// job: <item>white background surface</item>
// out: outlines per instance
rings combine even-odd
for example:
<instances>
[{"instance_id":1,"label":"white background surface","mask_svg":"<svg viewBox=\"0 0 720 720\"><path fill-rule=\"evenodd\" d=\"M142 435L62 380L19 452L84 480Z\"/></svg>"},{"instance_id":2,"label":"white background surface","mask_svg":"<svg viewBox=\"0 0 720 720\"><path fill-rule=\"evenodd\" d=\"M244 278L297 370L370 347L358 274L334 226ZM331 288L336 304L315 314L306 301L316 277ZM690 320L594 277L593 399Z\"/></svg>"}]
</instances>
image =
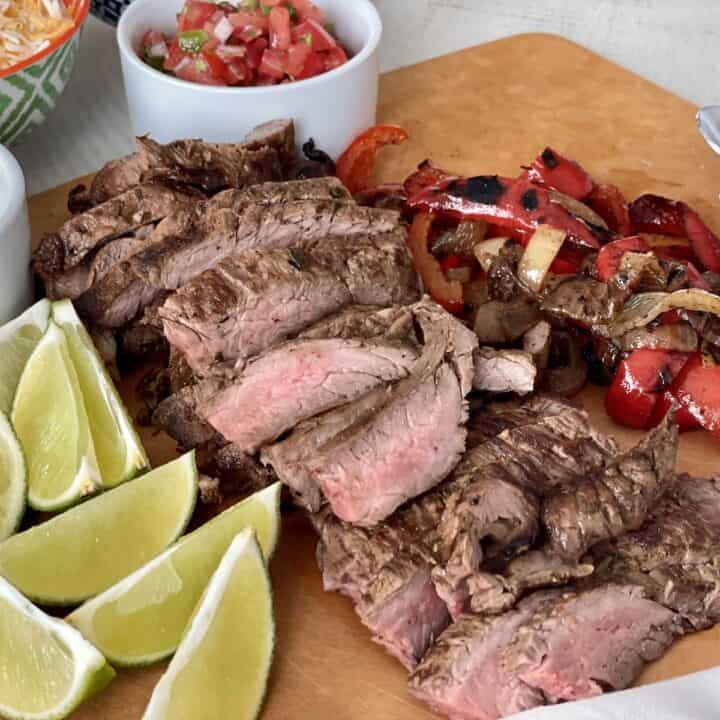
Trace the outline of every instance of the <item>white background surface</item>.
<instances>
[{"instance_id":1,"label":"white background surface","mask_svg":"<svg viewBox=\"0 0 720 720\"><path fill-rule=\"evenodd\" d=\"M381 57L384 71L501 37L524 32L548 32L564 35L633 70L697 104L720 103L720 2L716 0L375 0L386 26ZM77 69L53 116L23 144L14 150L26 174L30 195L94 170L108 160L128 152L132 146L113 30L91 17L85 28Z\"/></svg>"}]
</instances>

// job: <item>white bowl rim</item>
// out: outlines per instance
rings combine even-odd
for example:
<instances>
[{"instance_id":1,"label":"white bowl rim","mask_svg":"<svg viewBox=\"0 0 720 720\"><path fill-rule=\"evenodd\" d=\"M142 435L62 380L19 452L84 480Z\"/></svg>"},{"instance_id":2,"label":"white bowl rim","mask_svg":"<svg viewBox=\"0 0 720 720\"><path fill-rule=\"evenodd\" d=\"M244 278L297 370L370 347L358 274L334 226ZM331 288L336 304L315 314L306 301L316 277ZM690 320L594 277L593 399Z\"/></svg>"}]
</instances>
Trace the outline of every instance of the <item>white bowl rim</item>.
<instances>
[{"instance_id":1,"label":"white bowl rim","mask_svg":"<svg viewBox=\"0 0 720 720\"><path fill-rule=\"evenodd\" d=\"M8 202L0 205L0 230L4 229L13 222L21 210L25 201L25 179L21 168L15 157L4 145L0 144L0 179L3 185L7 185L9 196Z\"/></svg>"},{"instance_id":2,"label":"white bowl rim","mask_svg":"<svg viewBox=\"0 0 720 720\"><path fill-rule=\"evenodd\" d=\"M135 15L142 13L143 9L153 3L162 3L166 0L134 0L121 16L117 29L117 40L121 55L143 72L148 74L158 82L164 82L177 87L189 88L189 92L201 92L210 95L223 95L240 94L253 96L296 92L312 85L318 85L341 76L364 62L376 51L382 37L382 23L379 13L371 0L345 0L354 5L362 7L370 23L371 33L362 50L355 55L345 64L330 71L314 77L290 83L265 86L213 86L183 80L166 75L152 68L140 58L130 42L128 26Z\"/></svg>"}]
</instances>

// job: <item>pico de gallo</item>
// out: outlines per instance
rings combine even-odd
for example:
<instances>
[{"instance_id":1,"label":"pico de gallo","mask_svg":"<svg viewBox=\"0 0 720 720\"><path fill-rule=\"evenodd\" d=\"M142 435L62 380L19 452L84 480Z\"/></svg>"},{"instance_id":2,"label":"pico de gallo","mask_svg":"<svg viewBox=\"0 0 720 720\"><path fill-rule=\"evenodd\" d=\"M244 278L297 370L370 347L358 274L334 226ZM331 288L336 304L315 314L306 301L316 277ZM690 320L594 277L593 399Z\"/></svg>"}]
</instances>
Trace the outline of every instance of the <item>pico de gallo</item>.
<instances>
[{"instance_id":1,"label":"pico de gallo","mask_svg":"<svg viewBox=\"0 0 720 720\"><path fill-rule=\"evenodd\" d=\"M149 30L142 39L141 56L146 63L157 70L187 81L216 86L265 86L304 80L335 69L348 61L347 52L335 37L333 25L311 0L239 0L235 2L206 2L198 0L188 0L178 15L176 35L169 37L155 29Z\"/></svg>"},{"instance_id":2,"label":"pico de gallo","mask_svg":"<svg viewBox=\"0 0 720 720\"><path fill-rule=\"evenodd\" d=\"M426 160L402 182L374 184L372 177L376 158L383 147L406 142L409 133L397 126L380 125L361 133L337 161L337 174L360 203L400 209L408 222L408 248L424 287L438 303L474 327L481 343L526 350L524 335L541 322L547 326L548 346L533 354L542 390L571 395L581 389L589 378L609 386L605 400L606 411L615 421L632 428L646 429L657 426L673 407L681 431L703 428L720 438L720 239L688 203L646 193L630 203L617 186L597 182L579 164L549 147L514 176L484 175L466 178Z\"/></svg>"}]
</instances>

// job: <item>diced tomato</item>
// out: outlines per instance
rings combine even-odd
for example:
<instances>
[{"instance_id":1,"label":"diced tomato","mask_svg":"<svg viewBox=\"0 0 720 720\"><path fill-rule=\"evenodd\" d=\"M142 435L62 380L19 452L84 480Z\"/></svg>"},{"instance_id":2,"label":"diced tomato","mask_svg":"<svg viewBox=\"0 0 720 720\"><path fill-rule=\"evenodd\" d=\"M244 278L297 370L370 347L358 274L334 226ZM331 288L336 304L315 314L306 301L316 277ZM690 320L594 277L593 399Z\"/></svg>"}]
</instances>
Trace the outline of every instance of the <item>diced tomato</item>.
<instances>
[{"instance_id":1,"label":"diced tomato","mask_svg":"<svg viewBox=\"0 0 720 720\"><path fill-rule=\"evenodd\" d=\"M292 43L292 38L290 14L287 8L283 6L277 6L272 8L269 15L270 33L270 47L275 49L288 50Z\"/></svg>"},{"instance_id":2,"label":"diced tomato","mask_svg":"<svg viewBox=\"0 0 720 720\"><path fill-rule=\"evenodd\" d=\"M260 74L273 79L280 80L285 77L285 69L287 62L287 51L269 48L264 51L259 69Z\"/></svg>"},{"instance_id":3,"label":"diced tomato","mask_svg":"<svg viewBox=\"0 0 720 720\"><path fill-rule=\"evenodd\" d=\"M255 28L260 34L267 34L269 31L269 18L261 14L247 12L229 13L228 18L233 26L238 30L249 27Z\"/></svg>"},{"instance_id":4,"label":"diced tomato","mask_svg":"<svg viewBox=\"0 0 720 720\"><path fill-rule=\"evenodd\" d=\"M688 360L689 354L662 350L641 349L634 351L622 361L612 384L605 397L605 405L608 415L617 422L628 427L643 429L651 427L655 419L656 405L660 399L680 373Z\"/></svg>"},{"instance_id":5,"label":"diced tomato","mask_svg":"<svg viewBox=\"0 0 720 720\"><path fill-rule=\"evenodd\" d=\"M178 28L178 32L182 32L195 29L203 29L204 25L211 18L218 8L216 4L212 2L202 2L198 0L189 0L181 11L179 17Z\"/></svg>"},{"instance_id":6,"label":"diced tomato","mask_svg":"<svg viewBox=\"0 0 720 720\"><path fill-rule=\"evenodd\" d=\"M324 59L324 63L326 71L330 71L347 63L348 59L346 54L342 47L338 46L330 50L321 54Z\"/></svg>"},{"instance_id":7,"label":"diced tomato","mask_svg":"<svg viewBox=\"0 0 720 720\"><path fill-rule=\"evenodd\" d=\"M610 229L624 238L632 234L628 202L620 190L616 186L608 184L601 184L595 186L585 202L603 218Z\"/></svg>"},{"instance_id":8,"label":"diced tomato","mask_svg":"<svg viewBox=\"0 0 720 720\"><path fill-rule=\"evenodd\" d=\"M252 76L252 72L244 59L236 59L227 63L226 72L228 79L228 83L231 85L243 85L247 83Z\"/></svg>"},{"instance_id":9,"label":"diced tomato","mask_svg":"<svg viewBox=\"0 0 720 720\"><path fill-rule=\"evenodd\" d=\"M651 249L643 238L636 236L619 239L609 243L601 248L597 255L596 264L599 279L604 282L616 275L620 268L622 257L629 252L647 253Z\"/></svg>"},{"instance_id":10,"label":"diced tomato","mask_svg":"<svg viewBox=\"0 0 720 720\"><path fill-rule=\"evenodd\" d=\"M182 60L175 70L176 75L181 79L197 83L211 85L227 85L227 72L225 63L213 53L209 52L202 52L197 55L187 55L186 59Z\"/></svg>"},{"instance_id":11,"label":"diced tomato","mask_svg":"<svg viewBox=\"0 0 720 720\"><path fill-rule=\"evenodd\" d=\"M551 148L547 146L539 157L534 160L527 172L528 179L543 186L554 189L579 200L585 199L592 191L595 184L587 172L577 163L564 157Z\"/></svg>"},{"instance_id":12,"label":"diced tomato","mask_svg":"<svg viewBox=\"0 0 720 720\"><path fill-rule=\"evenodd\" d=\"M705 364L702 353L695 353L689 360L670 388L672 396L676 398L692 419L703 428L720 437L720 366L713 364Z\"/></svg>"},{"instance_id":13,"label":"diced tomato","mask_svg":"<svg viewBox=\"0 0 720 720\"><path fill-rule=\"evenodd\" d=\"M463 287L459 281L452 281L447 278L439 262L429 250L428 243L433 222L432 215L425 213L417 213L409 230L408 245L417 270L428 293L442 306L451 313L459 314L464 310Z\"/></svg>"},{"instance_id":14,"label":"diced tomato","mask_svg":"<svg viewBox=\"0 0 720 720\"><path fill-rule=\"evenodd\" d=\"M287 60L285 68L287 74L292 78L297 78L303 71L309 56L312 52L307 44L301 43L295 43L290 46L287 55Z\"/></svg>"},{"instance_id":15,"label":"diced tomato","mask_svg":"<svg viewBox=\"0 0 720 720\"><path fill-rule=\"evenodd\" d=\"M294 8L300 21L313 20L322 25L326 25L326 19L323 12L319 7L315 6L312 0L290 0L290 3Z\"/></svg>"},{"instance_id":16,"label":"diced tomato","mask_svg":"<svg viewBox=\"0 0 720 720\"><path fill-rule=\"evenodd\" d=\"M256 70L260 67L265 50L268 48L268 41L264 38L259 38L246 44L245 46L247 50L247 64L250 69Z\"/></svg>"},{"instance_id":17,"label":"diced tomato","mask_svg":"<svg viewBox=\"0 0 720 720\"><path fill-rule=\"evenodd\" d=\"M186 58L189 62L191 58L189 53L182 51L179 46L178 40L176 37L169 46L168 50L168 54L165 59L164 66L165 70L172 72L176 72Z\"/></svg>"},{"instance_id":18,"label":"diced tomato","mask_svg":"<svg viewBox=\"0 0 720 720\"><path fill-rule=\"evenodd\" d=\"M302 71L296 75L296 79L306 79L321 74L325 71L325 63L321 54L310 51Z\"/></svg>"},{"instance_id":19,"label":"diced tomato","mask_svg":"<svg viewBox=\"0 0 720 720\"><path fill-rule=\"evenodd\" d=\"M381 148L389 144L399 144L407 140L409 136L406 130L398 126L390 125L378 125L367 130L355 139L348 148L339 158L336 165L336 174L349 190L354 194L368 187L370 178L377 154Z\"/></svg>"},{"instance_id":20,"label":"diced tomato","mask_svg":"<svg viewBox=\"0 0 720 720\"><path fill-rule=\"evenodd\" d=\"M338 46L336 39L328 32L322 24L313 19L309 19L297 25L293 30L293 34L296 42L304 42L310 46L313 51L320 52L328 51Z\"/></svg>"}]
</instances>

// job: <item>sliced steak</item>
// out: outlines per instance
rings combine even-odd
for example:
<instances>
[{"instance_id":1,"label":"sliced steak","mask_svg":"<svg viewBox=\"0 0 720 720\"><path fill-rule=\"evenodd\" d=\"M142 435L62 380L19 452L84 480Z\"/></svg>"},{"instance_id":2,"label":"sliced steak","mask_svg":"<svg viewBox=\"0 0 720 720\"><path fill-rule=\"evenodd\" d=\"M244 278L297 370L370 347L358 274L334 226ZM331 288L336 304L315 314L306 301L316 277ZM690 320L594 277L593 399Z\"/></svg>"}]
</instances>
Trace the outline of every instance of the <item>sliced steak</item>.
<instances>
[{"instance_id":1,"label":"sliced steak","mask_svg":"<svg viewBox=\"0 0 720 720\"><path fill-rule=\"evenodd\" d=\"M70 219L54 233L45 236L33 256L33 270L44 279L54 278L76 266L92 251L119 237L133 233L141 227L155 223L170 215L193 207L202 196L194 190L173 184L151 182L135 187L108 201Z\"/></svg>"},{"instance_id":2,"label":"sliced steak","mask_svg":"<svg viewBox=\"0 0 720 720\"><path fill-rule=\"evenodd\" d=\"M369 525L379 522L408 500L426 491L445 478L457 463L465 447L467 408L464 398L470 389L473 371L472 355L477 343L474 335L451 316L430 300L425 299L412 308L424 345L423 351L409 378L359 401L358 409L351 405L327 419L329 432L320 426L300 440L292 440L291 461L286 453L270 451L265 457L270 463L280 460L274 467L279 476L294 490L300 502L313 512L318 510L318 488L337 516L346 521ZM294 472L285 472L291 464Z\"/></svg>"},{"instance_id":3,"label":"sliced steak","mask_svg":"<svg viewBox=\"0 0 720 720\"><path fill-rule=\"evenodd\" d=\"M433 561L433 536L442 507L441 502L429 498L410 505L396 514L387 523L375 528L365 528L344 523L326 509L314 516L313 521L319 534L318 557L325 589L338 591L352 598L362 622L372 631L374 640L382 645L408 669L412 669L450 620L446 607L436 594L430 578L430 571Z\"/></svg>"},{"instance_id":4,"label":"sliced steak","mask_svg":"<svg viewBox=\"0 0 720 720\"><path fill-rule=\"evenodd\" d=\"M330 337L341 338L362 338L367 339L384 337L389 340L398 340L409 343L414 336L412 309L406 306L381 307L358 305L351 305L338 312L328 316L300 333L298 338L313 339Z\"/></svg>"},{"instance_id":5,"label":"sliced steak","mask_svg":"<svg viewBox=\"0 0 720 720\"><path fill-rule=\"evenodd\" d=\"M252 249L278 249L301 246L309 242L331 236L345 237L362 233L382 233L394 230L398 227L398 216L395 212L374 210L336 201L301 200L268 207L261 204L243 204L237 212L229 208L215 208L209 203L201 216L179 213L159 224L147 249L114 267L112 271L81 298L80 307L94 323L112 327L121 326L133 318L162 292L175 290L233 254Z\"/></svg>"},{"instance_id":6,"label":"sliced steak","mask_svg":"<svg viewBox=\"0 0 720 720\"><path fill-rule=\"evenodd\" d=\"M216 144L195 140L181 140L163 147L148 138L137 138L135 153L108 163L97 173L89 189L79 186L70 193L69 207L71 212L82 212L128 190L149 177L175 178L201 187L208 192L227 187L240 188L266 181L283 179L282 165L289 164L295 151L294 124L288 120L279 120L263 124L247 135L241 144Z\"/></svg>"},{"instance_id":7,"label":"sliced steak","mask_svg":"<svg viewBox=\"0 0 720 720\"><path fill-rule=\"evenodd\" d=\"M194 410L228 441L250 454L295 426L298 422L351 401L376 387L409 376L417 356L412 348L380 341L333 339L297 340L277 347L254 360L219 392L202 398Z\"/></svg>"},{"instance_id":8,"label":"sliced steak","mask_svg":"<svg viewBox=\"0 0 720 720\"><path fill-rule=\"evenodd\" d=\"M529 685L507 669L503 661L504 652L513 641L518 628L533 617L548 601L540 593L522 602L516 609L496 618L477 615L465 615L444 631L409 678L410 692L438 712L453 720L496 720L507 715L544 705L543 693Z\"/></svg>"},{"instance_id":9,"label":"sliced steak","mask_svg":"<svg viewBox=\"0 0 720 720\"><path fill-rule=\"evenodd\" d=\"M666 607L678 613L691 629L703 629L720 622L720 479L708 480L681 476L653 510L648 521L640 530L628 533L611 542L598 545L592 552L601 568L591 582L612 580L642 585L650 597Z\"/></svg>"},{"instance_id":10,"label":"sliced steak","mask_svg":"<svg viewBox=\"0 0 720 720\"><path fill-rule=\"evenodd\" d=\"M591 547L601 541L619 536L629 531L640 529L651 510L673 481L679 435L674 413L670 413L663 423L635 448L612 462L600 471L589 475L574 487L570 487L545 501L542 518L554 552L569 560L577 560Z\"/></svg>"},{"instance_id":11,"label":"sliced steak","mask_svg":"<svg viewBox=\"0 0 720 720\"><path fill-rule=\"evenodd\" d=\"M537 371L532 355L526 352L518 350L497 350L487 347L482 347L476 355L476 368L473 384L474 390L496 394L509 393L514 393L522 395L531 393L534 389Z\"/></svg>"},{"instance_id":12,"label":"sliced steak","mask_svg":"<svg viewBox=\"0 0 720 720\"><path fill-rule=\"evenodd\" d=\"M553 591L536 593L523 600L516 609L499 616L465 615L443 633L410 677L410 689L413 694L453 720L493 720L550 703L596 696L608 688L619 689L630 685L646 663L656 659L670 646L678 630L674 614L644 596L641 587L609 585L584 593Z\"/></svg>"},{"instance_id":13,"label":"sliced steak","mask_svg":"<svg viewBox=\"0 0 720 720\"><path fill-rule=\"evenodd\" d=\"M646 598L642 589L634 586L607 585L584 593L561 593L550 608L545 607L536 612L516 630L515 637L504 653L504 663L508 671L524 682L541 691L549 703L593 697L608 689L618 690L626 688L636 679L645 665L661 656L673 642L678 632L677 620L673 612Z\"/></svg>"},{"instance_id":14,"label":"sliced steak","mask_svg":"<svg viewBox=\"0 0 720 720\"><path fill-rule=\"evenodd\" d=\"M541 500L564 485L574 486L589 473L598 471L618 452L614 441L594 431L585 410L566 406L561 414L540 416L535 421L506 429L495 437L469 450L455 471L447 491L446 508L439 531L443 561L432 573L437 589L455 617L474 605L487 611L498 612L518 598L503 593L500 607L490 603L496 593L485 591L505 587L501 578L494 578L515 555L531 546L540 532ZM562 402L535 400L536 407L555 404L562 410ZM475 601L471 585L483 593Z\"/></svg>"},{"instance_id":15,"label":"sliced steak","mask_svg":"<svg viewBox=\"0 0 720 720\"><path fill-rule=\"evenodd\" d=\"M406 250L403 229L377 236L355 236L348 238L324 239L305 249L242 252L227 258L183 287L166 301L159 313L166 336L171 344L183 353L198 374L206 374L216 361L230 366L246 359L296 334L321 318L351 303L386 305L410 303L418 298L416 274Z\"/></svg>"}]
</instances>

